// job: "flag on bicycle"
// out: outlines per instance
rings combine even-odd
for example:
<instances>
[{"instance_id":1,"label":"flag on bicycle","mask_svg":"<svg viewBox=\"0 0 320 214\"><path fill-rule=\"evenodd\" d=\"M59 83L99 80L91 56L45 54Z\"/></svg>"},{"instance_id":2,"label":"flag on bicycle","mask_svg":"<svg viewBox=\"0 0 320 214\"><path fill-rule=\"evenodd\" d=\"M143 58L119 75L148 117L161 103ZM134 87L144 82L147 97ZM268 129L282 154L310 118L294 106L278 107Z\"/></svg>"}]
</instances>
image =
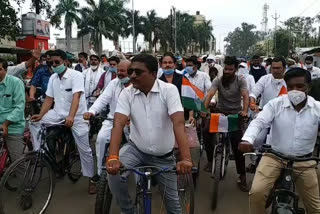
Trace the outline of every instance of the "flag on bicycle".
<instances>
[{"instance_id":1,"label":"flag on bicycle","mask_svg":"<svg viewBox=\"0 0 320 214\"><path fill-rule=\"evenodd\" d=\"M207 111L204 105L204 98L205 96L203 92L197 87L190 82L187 78L183 77L182 84L181 93L182 99L182 103L183 107L187 109L192 110L207 112Z\"/></svg>"},{"instance_id":2,"label":"flag on bicycle","mask_svg":"<svg viewBox=\"0 0 320 214\"><path fill-rule=\"evenodd\" d=\"M212 113L214 114L211 114L210 125L209 131L210 133L229 132L236 131L240 129L239 126L239 116L238 114L225 116L225 115L220 114L216 113Z\"/></svg>"}]
</instances>

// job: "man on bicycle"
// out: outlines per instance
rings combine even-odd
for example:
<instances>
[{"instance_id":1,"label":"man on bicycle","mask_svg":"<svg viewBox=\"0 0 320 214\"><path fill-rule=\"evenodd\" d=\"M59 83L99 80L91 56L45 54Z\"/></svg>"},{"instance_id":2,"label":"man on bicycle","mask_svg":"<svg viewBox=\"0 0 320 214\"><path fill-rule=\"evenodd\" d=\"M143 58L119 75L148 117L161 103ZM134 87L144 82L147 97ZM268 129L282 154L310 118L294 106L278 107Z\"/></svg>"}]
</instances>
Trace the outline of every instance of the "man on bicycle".
<instances>
[{"instance_id":1,"label":"man on bicycle","mask_svg":"<svg viewBox=\"0 0 320 214\"><path fill-rule=\"evenodd\" d=\"M86 103L84 95L84 80L82 75L80 72L67 68L64 63L67 59L67 56L65 52L61 50L57 50L51 55L52 65L52 69L55 74L50 77L47 91L46 92L46 97L41 109L40 114L32 116L31 120L34 122L40 121L40 123L30 123L30 129L33 140L34 149L38 151L40 143L38 136L41 123L49 124L52 123L57 123L65 119L65 126L71 128L72 134L79 151L83 175L92 178L94 174L94 165L92 153L89 143L89 138L88 134L89 130L88 123L82 118L86 110ZM89 193L95 193L95 184L90 178L89 187ZM51 108L54 102L54 107L52 110Z\"/></svg>"},{"instance_id":2,"label":"man on bicycle","mask_svg":"<svg viewBox=\"0 0 320 214\"><path fill-rule=\"evenodd\" d=\"M264 107L255 120L251 122L242 139L239 149L243 152L250 152L254 149L252 145L261 130L271 128L267 143L272 146L272 149L285 155L289 155L297 157L311 157L315 146L320 119L320 103L307 95L310 88L311 78L310 72L301 68L293 68L285 74L284 79L287 85L288 94L269 101ZM279 177L283 166L283 161L274 155L264 154L258 166L249 195L250 214L257 214L265 213L265 204L270 191ZM307 213L313 214L320 213L320 203L317 174L314 161L308 161L306 162L298 162L293 165L294 169L295 181L296 186L305 206Z\"/></svg>"},{"instance_id":3,"label":"man on bicycle","mask_svg":"<svg viewBox=\"0 0 320 214\"><path fill-rule=\"evenodd\" d=\"M109 174L109 186L124 214L134 214L134 204L129 196L128 189L128 183L121 180L118 174L121 164L127 168L131 168L143 165L150 165L162 168L171 167L175 167L175 161L173 155L173 149L176 140L178 144L182 160L176 164L178 173L186 174L191 172L192 162L189 147L184 129L185 125L184 118L184 114L177 88L172 84L166 83L157 79L157 75L158 65L157 61L153 56L145 54L139 54L133 58L128 71L132 85L122 91L118 100L112 132L109 152L110 154L107 160L107 170ZM158 175L158 180L164 193L165 202L168 214L181 214L181 209L177 187L177 175L170 173L166 173ZM123 130L130 116L130 142L122 147L119 155L119 151Z\"/></svg>"},{"instance_id":4,"label":"man on bicycle","mask_svg":"<svg viewBox=\"0 0 320 214\"><path fill-rule=\"evenodd\" d=\"M98 114L108 105L110 105L110 111L106 119L103 123L102 127L98 134L96 144L97 165L98 171L99 176L101 172L102 161L104 156L106 143L110 143L111 133L113 126L114 115L116 108L117 102L120 94L122 90L130 85L130 79L127 71L130 65L130 61L126 60L122 60L118 65L117 74L118 78L114 79L110 83L107 87L95 102L89 110L89 111L84 114L84 119L89 120L93 116ZM124 131L126 136L129 135L127 126Z\"/></svg>"},{"instance_id":5,"label":"man on bicycle","mask_svg":"<svg viewBox=\"0 0 320 214\"><path fill-rule=\"evenodd\" d=\"M24 147L23 140L23 136L25 125L24 111L25 105L25 92L24 85L22 81L16 77L7 74L8 64L6 60L0 58L0 129L3 133L3 136L6 141L7 146L9 151L11 160L14 161L21 157Z\"/></svg>"},{"instance_id":6,"label":"man on bicycle","mask_svg":"<svg viewBox=\"0 0 320 214\"><path fill-rule=\"evenodd\" d=\"M238 61L235 57L226 56L224 62L225 66L223 72L223 76L217 78L213 80L212 85L205 100L205 105L207 109L212 98L218 90L218 100L217 107L219 112L226 115L231 114L239 114L244 117L247 117L248 113L249 100L249 96L246 82L245 78L236 75L236 71L238 70ZM239 188L243 191L248 191L246 180L245 159L242 152L238 151L238 144L240 143L242 136L242 130L230 132L230 139L232 146L233 152L235 156L236 168L239 175L239 180L237 181ZM241 98L243 98L243 108L241 105Z\"/></svg>"}]
</instances>

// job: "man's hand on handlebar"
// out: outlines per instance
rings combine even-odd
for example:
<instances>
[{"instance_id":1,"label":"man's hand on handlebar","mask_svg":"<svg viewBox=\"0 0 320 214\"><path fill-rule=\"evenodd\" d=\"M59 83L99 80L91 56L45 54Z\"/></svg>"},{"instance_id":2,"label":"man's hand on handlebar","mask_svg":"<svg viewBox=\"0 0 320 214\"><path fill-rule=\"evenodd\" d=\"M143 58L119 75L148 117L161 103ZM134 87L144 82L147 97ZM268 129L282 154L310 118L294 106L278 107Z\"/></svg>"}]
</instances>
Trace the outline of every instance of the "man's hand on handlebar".
<instances>
[{"instance_id":1,"label":"man's hand on handlebar","mask_svg":"<svg viewBox=\"0 0 320 214\"><path fill-rule=\"evenodd\" d=\"M250 143L246 141L242 141L239 145L238 147L239 151L243 152L244 153L253 152L254 150L253 145Z\"/></svg>"},{"instance_id":2,"label":"man's hand on handlebar","mask_svg":"<svg viewBox=\"0 0 320 214\"><path fill-rule=\"evenodd\" d=\"M115 160L115 159L113 160L107 160L106 164L107 170L108 173L114 175L115 175L119 172L120 168L122 165L122 164L119 160Z\"/></svg>"},{"instance_id":3,"label":"man's hand on handlebar","mask_svg":"<svg viewBox=\"0 0 320 214\"><path fill-rule=\"evenodd\" d=\"M240 111L239 114L243 117L248 117L248 112L242 111Z\"/></svg>"},{"instance_id":4,"label":"man's hand on handlebar","mask_svg":"<svg viewBox=\"0 0 320 214\"><path fill-rule=\"evenodd\" d=\"M41 120L42 119L42 115L38 114L35 115L34 114L31 118L32 123L33 122L37 122Z\"/></svg>"},{"instance_id":5,"label":"man's hand on handlebar","mask_svg":"<svg viewBox=\"0 0 320 214\"><path fill-rule=\"evenodd\" d=\"M90 112L86 112L83 116L83 117L85 120L89 120L90 118L94 116L94 114Z\"/></svg>"},{"instance_id":6,"label":"man's hand on handlebar","mask_svg":"<svg viewBox=\"0 0 320 214\"><path fill-rule=\"evenodd\" d=\"M193 163L189 160L181 160L183 161L179 161L176 166L177 173L180 174L190 174L192 169Z\"/></svg>"}]
</instances>

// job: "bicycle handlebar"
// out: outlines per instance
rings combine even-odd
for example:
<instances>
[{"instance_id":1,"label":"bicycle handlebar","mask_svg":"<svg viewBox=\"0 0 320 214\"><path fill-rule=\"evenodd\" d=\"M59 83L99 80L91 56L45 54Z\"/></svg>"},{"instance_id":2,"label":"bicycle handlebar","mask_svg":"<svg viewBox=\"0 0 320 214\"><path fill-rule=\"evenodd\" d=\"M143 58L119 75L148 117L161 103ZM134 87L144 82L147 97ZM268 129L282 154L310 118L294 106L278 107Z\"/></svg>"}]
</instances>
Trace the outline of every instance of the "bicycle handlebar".
<instances>
[{"instance_id":1,"label":"bicycle handlebar","mask_svg":"<svg viewBox=\"0 0 320 214\"><path fill-rule=\"evenodd\" d=\"M162 173L177 173L176 167L171 167L163 168L155 166L141 166L139 167L130 168L130 169L124 167L120 168L120 174L122 174L129 171L134 173L140 176L150 176L150 177L158 175ZM196 167L192 167L192 173L196 173L197 172L197 168ZM145 170L143 169L148 170L150 171L143 172L140 170ZM153 169L155 170L152 170Z\"/></svg>"},{"instance_id":2,"label":"bicycle handlebar","mask_svg":"<svg viewBox=\"0 0 320 214\"><path fill-rule=\"evenodd\" d=\"M260 156L260 158L263 154L264 153L269 153L274 155L282 159L287 161L298 162L311 161L315 161L318 163L320 162L320 158L316 157L299 157L291 155L286 155L280 152L278 152L272 149L270 145L263 145L262 151L260 152L256 152L246 153L242 154L245 156L250 155Z\"/></svg>"}]
</instances>

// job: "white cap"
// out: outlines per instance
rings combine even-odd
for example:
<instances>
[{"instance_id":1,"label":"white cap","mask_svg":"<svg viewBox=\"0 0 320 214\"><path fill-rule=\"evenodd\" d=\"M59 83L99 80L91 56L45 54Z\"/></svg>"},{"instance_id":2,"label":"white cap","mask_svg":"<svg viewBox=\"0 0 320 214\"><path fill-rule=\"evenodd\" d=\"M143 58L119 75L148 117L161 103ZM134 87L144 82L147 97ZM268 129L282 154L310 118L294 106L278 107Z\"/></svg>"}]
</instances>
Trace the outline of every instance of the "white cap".
<instances>
[{"instance_id":1,"label":"white cap","mask_svg":"<svg viewBox=\"0 0 320 214\"><path fill-rule=\"evenodd\" d=\"M211 59L215 61L216 61L216 59L214 55L210 54L207 58L208 59L206 60Z\"/></svg>"},{"instance_id":2,"label":"white cap","mask_svg":"<svg viewBox=\"0 0 320 214\"><path fill-rule=\"evenodd\" d=\"M247 63L243 62L242 62L238 65L245 67L243 68L248 69Z\"/></svg>"}]
</instances>

